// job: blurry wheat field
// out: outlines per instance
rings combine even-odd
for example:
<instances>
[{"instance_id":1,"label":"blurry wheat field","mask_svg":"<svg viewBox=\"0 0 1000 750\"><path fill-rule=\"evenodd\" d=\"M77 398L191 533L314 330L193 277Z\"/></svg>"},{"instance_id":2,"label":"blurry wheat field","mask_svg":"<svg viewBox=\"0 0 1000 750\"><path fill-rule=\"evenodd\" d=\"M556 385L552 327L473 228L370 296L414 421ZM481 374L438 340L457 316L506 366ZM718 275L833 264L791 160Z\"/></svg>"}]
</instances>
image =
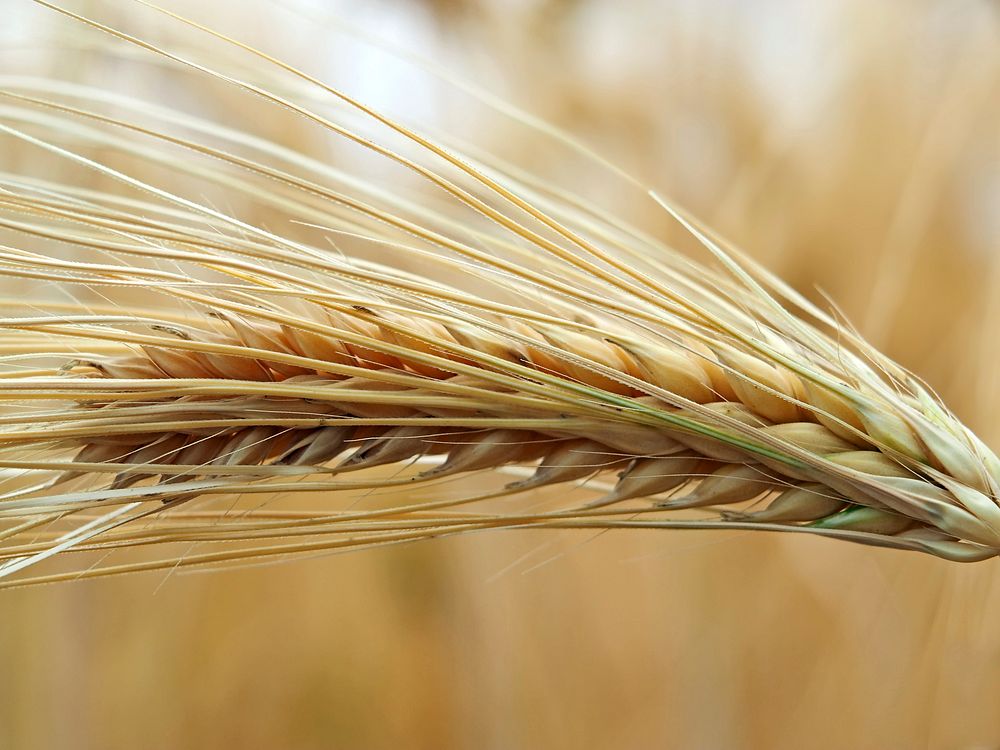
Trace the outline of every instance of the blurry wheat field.
<instances>
[{"instance_id":1,"label":"blurry wheat field","mask_svg":"<svg viewBox=\"0 0 1000 750\"><path fill-rule=\"evenodd\" d=\"M154 574L7 591L0 596L0 748L262 747L319 748L1000 748L1000 584L996 561L963 566L917 555L814 539L741 532L590 532L503 531L212 573ZM988 0L863 2L528 0L451 0L365 3L165 2L303 66L375 104L570 187L651 233L686 247L678 226L607 179L600 170L434 78L428 65L440 66L573 133L604 157L674 198L815 301L831 304L886 353L925 378L962 419L996 449L1000 444L1000 14ZM96 81L134 91L163 84L159 70L126 56L109 60L82 30L22 0L2 0L14 22L0 33L0 69ZM66 6L181 45L186 37L130 1L77 1ZM241 100L170 89L163 95L232 126L244 125ZM319 157L336 152L303 125L254 120L255 130ZM432 61L426 65L399 60L330 24L329 14ZM0 169L28 174L39 168L34 155L2 142ZM291 233L276 215L257 220Z\"/></svg>"}]
</instances>

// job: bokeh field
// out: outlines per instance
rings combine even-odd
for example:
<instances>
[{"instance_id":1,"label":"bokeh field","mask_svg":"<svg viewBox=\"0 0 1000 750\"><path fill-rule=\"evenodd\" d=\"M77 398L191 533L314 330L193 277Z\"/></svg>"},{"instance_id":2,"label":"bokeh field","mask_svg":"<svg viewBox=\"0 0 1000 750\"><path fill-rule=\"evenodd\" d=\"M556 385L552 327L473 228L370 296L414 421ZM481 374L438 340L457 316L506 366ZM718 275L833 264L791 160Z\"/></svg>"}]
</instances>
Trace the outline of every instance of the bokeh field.
<instances>
[{"instance_id":1,"label":"bokeh field","mask_svg":"<svg viewBox=\"0 0 1000 750\"><path fill-rule=\"evenodd\" d=\"M831 748L987 750L1000 747L1000 569L996 560L967 565L819 539L743 532L561 532L524 530L487 533L231 570L139 575L0 592L0 748L96 750L190 748L686 748L713 750ZM989 0L784 0L466 0L347 2L163 2L258 45L433 133L514 163L689 251L695 246L667 215L589 158L489 107L449 81L461 78L565 130L606 159L682 204L815 301L836 309L878 347L923 377L993 448L1000 448L1000 8ZM235 95L175 74L25 0L0 0L9 22L0 32L0 72L49 75L149 96L377 176L379 168L303 124ZM64 5L183 50L204 40L131 1L65 0ZM0 169L29 175L54 167L28 149L0 139ZM253 218L279 232L305 231L270 214ZM219 46L219 65L239 66L239 57ZM97 179L68 170L65 179Z\"/></svg>"}]
</instances>

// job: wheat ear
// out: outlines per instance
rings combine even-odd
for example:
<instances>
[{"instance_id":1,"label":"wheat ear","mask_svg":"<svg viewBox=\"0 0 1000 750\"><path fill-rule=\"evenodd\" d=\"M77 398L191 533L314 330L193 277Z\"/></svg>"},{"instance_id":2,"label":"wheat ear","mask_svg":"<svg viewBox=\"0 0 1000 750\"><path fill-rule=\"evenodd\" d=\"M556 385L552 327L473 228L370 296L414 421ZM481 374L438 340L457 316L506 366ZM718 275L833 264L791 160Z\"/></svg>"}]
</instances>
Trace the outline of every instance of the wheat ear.
<instances>
[{"instance_id":1,"label":"wheat ear","mask_svg":"<svg viewBox=\"0 0 1000 750\"><path fill-rule=\"evenodd\" d=\"M698 264L566 192L439 144L273 57L165 11L158 11L246 54L250 62L239 77L43 2L39 3L194 74L255 95L401 166L447 198L451 208L378 185L246 132L91 88L52 80L0 77L0 133L8 140L117 182L120 190L91 189L29 175L0 175L0 230L13 239L0 247L0 274L54 284L71 294L69 302L40 295L3 301L0 391L1 585L253 560L502 528L753 529L807 533L972 562L1000 553L1000 461L916 378L656 195L648 195L701 242L710 260ZM24 579L13 575L50 557L184 542L184 552L136 562L77 567ZM287 235L182 195L168 184L210 187L311 229L317 241ZM451 479L476 472L519 475L502 485L482 483L481 492L456 491ZM111 164L109 153L169 174L163 185ZM322 493L322 510L285 509L273 502L300 493ZM402 486L422 497L406 504L354 504ZM365 247L379 262L346 256L324 244L331 239ZM237 495L260 499L237 513L219 499ZM512 498L531 492L546 502L514 505ZM347 108L335 119L323 112L331 101ZM574 486L575 492L536 493L549 486ZM378 139L391 136L404 144L391 149Z\"/></svg>"}]
</instances>

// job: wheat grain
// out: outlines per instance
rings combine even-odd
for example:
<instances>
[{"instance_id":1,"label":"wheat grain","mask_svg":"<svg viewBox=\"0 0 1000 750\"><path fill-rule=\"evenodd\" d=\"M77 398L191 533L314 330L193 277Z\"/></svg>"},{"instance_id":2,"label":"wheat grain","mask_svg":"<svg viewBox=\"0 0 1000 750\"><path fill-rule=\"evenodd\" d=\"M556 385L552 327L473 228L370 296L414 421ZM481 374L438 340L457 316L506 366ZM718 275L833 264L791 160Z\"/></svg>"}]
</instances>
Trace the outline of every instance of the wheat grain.
<instances>
[{"instance_id":1,"label":"wheat grain","mask_svg":"<svg viewBox=\"0 0 1000 750\"><path fill-rule=\"evenodd\" d=\"M698 264L562 192L542 193L498 164L488 166L437 144L290 66L210 31L250 55L264 84L237 78L79 16L73 17L132 45L281 106L412 171L450 199L454 210L417 202L251 135L81 86L44 80L0 78L0 134L119 183L122 190L94 190L23 175L0 175L0 226L16 243L0 246L0 274L78 290L72 303L31 298L32 311L2 317L4 361L16 369L0 378L0 465L9 475L0 504L0 576L9 576L56 554L193 541L222 549L35 577L39 581L384 544L496 528L745 528L800 532L934 554L952 560L982 560L1000 553L1000 462L920 381L735 251L725 251L701 226L654 194L650 195L700 240L713 263ZM97 148L157 166L184 182L216 186L325 233L367 242L383 254L381 262L352 258L210 207L86 155ZM235 515L206 503L219 496L378 491L422 487L424 501L363 510L326 509L297 516L260 508ZM545 511L512 510L508 498L552 485L582 486ZM504 471L522 474L499 489L455 494L448 483L457 475ZM353 125L333 121L314 108L302 87L339 100L360 117ZM413 157L382 145L366 129L399 135L415 149ZM114 103L115 116L88 107L86 103ZM380 465L401 467L393 476L371 471ZM83 301L87 289L100 289L102 300ZM71 245L77 255L61 258L57 245ZM417 261L420 274L401 270Z\"/></svg>"}]
</instances>

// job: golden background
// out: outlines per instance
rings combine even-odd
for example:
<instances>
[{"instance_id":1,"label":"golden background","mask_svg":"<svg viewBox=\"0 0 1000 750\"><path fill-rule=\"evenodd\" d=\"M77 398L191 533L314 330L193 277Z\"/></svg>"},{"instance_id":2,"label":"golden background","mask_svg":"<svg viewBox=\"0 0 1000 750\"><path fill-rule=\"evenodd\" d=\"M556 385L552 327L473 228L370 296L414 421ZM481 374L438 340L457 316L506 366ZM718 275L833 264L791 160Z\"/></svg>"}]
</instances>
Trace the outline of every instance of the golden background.
<instances>
[{"instance_id":1,"label":"golden background","mask_svg":"<svg viewBox=\"0 0 1000 750\"><path fill-rule=\"evenodd\" d=\"M1000 748L1000 581L995 560L969 566L818 539L745 533L634 531L598 534L514 531L483 534L233 571L139 576L3 592L0 596L0 748L17 748L943 748ZM966 423L1000 449L1000 14L993 2L849 1L520 0L352 3L230 2L168 4L307 67L399 116L443 130L572 187L649 231L684 245L680 230L663 215L601 177L600 170L438 83L421 87L430 74L317 25L317 13L360 25L574 133L604 156L683 204L816 301L827 295L879 347L928 380ZM22 0L2 0L14 22L0 34L0 68L77 76L76 55L112 85L119 69L92 50L54 41L92 39L80 28ZM130 1L71 3L73 8L182 45L187 33ZM322 155L322 144L307 134L256 121L256 130ZM32 155L0 141L0 162L5 170L33 173ZM213 118L241 126L238 101L194 102ZM137 80L156 74L135 63Z\"/></svg>"}]
</instances>

